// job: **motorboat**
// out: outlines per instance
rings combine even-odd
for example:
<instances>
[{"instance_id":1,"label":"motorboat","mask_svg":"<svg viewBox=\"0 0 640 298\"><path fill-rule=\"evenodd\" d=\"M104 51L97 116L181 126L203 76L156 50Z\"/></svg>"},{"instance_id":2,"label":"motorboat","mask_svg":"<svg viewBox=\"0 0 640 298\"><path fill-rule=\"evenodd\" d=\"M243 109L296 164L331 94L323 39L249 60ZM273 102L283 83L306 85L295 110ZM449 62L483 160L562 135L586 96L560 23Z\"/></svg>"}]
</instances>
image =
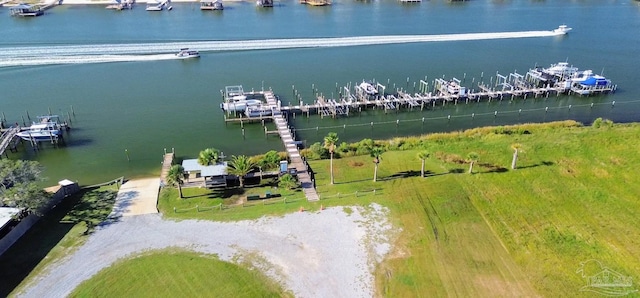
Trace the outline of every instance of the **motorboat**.
<instances>
[{"instance_id":1,"label":"motorboat","mask_svg":"<svg viewBox=\"0 0 640 298\"><path fill-rule=\"evenodd\" d=\"M225 111L230 112L245 112L248 107L260 106L263 102L258 99L247 99L247 96L243 95L236 95L229 98L226 102L221 104L221 108Z\"/></svg>"},{"instance_id":2,"label":"motorboat","mask_svg":"<svg viewBox=\"0 0 640 298\"><path fill-rule=\"evenodd\" d=\"M273 111L271 108L264 106L261 104L258 104L254 105L248 105L245 110L244 112L247 117L261 117L268 116L272 115Z\"/></svg>"},{"instance_id":3,"label":"motorboat","mask_svg":"<svg viewBox=\"0 0 640 298\"><path fill-rule=\"evenodd\" d=\"M553 30L554 33L565 34L566 34L573 29L569 27L568 26L563 24L564 25L561 25L557 28Z\"/></svg>"},{"instance_id":4,"label":"motorboat","mask_svg":"<svg viewBox=\"0 0 640 298\"><path fill-rule=\"evenodd\" d=\"M195 50L191 50L188 48L182 48L177 54L176 52L176 57L178 57L180 59L199 58L200 56L199 52Z\"/></svg>"},{"instance_id":5,"label":"motorboat","mask_svg":"<svg viewBox=\"0 0 640 298\"><path fill-rule=\"evenodd\" d=\"M47 141L51 141L56 140L62 135L62 131L61 127L56 120L57 116L43 116L38 118L40 118L40 122L33 122L31 126L27 129L17 133L16 135L24 140L32 142Z\"/></svg>"},{"instance_id":6,"label":"motorboat","mask_svg":"<svg viewBox=\"0 0 640 298\"><path fill-rule=\"evenodd\" d=\"M273 7L273 0L257 0L256 3L257 6L260 7Z\"/></svg>"},{"instance_id":7,"label":"motorboat","mask_svg":"<svg viewBox=\"0 0 640 298\"><path fill-rule=\"evenodd\" d=\"M201 3L200 8L202 10L223 10L224 8L222 1L223 0L201 0L200 3Z\"/></svg>"},{"instance_id":8,"label":"motorboat","mask_svg":"<svg viewBox=\"0 0 640 298\"><path fill-rule=\"evenodd\" d=\"M364 81L358 85L361 91L368 95L377 95L378 93L377 89L375 87L372 83Z\"/></svg>"},{"instance_id":9,"label":"motorboat","mask_svg":"<svg viewBox=\"0 0 640 298\"><path fill-rule=\"evenodd\" d=\"M578 68L569 65L568 62L560 62L556 64L552 64L549 68L546 68L542 69L542 72L549 75L556 77L563 78L569 78L578 72Z\"/></svg>"},{"instance_id":10,"label":"motorboat","mask_svg":"<svg viewBox=\"0 0 640 298\"><path fill-rule=\"evenodd\" d=\"M460 81L458 79L454 78L454 79L447 82L446 84L446 88L447 92L451 95L456 95L462 97L466 96L467 90L465 89L467 88L460 85Z\"/></svg>"},{"instance_id":11,"label":"motorboat","mask_svg":"<svg viewBox=\"0 0 640 298\"><path fill-rule=\"evenodd\" d=\"M600 75L594 74L592 70L585 70L575 74L571 79L572 83L581 84L587 86L607 86L610 82L605 77Z\"/></svg>"},{"instance_id":12,"label":"motorboat","mask_svg":"<svg viewBox=\"0 0 640 298\"><path fill-rule=\"evenodd\" d=\"M167 1L149 0L147 3L146 9L144 10L149 11L162 11L167 5Z\"/></svg>"}]
</instances>

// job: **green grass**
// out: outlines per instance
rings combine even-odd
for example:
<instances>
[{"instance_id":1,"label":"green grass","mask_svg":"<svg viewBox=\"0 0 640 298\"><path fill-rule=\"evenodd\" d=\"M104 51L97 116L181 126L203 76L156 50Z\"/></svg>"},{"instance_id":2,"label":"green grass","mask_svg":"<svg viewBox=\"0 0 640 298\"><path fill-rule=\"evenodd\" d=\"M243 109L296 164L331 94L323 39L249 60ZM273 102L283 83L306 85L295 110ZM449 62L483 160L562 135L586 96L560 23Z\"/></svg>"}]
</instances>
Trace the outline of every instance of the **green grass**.
<instances>
[{"instance_id":1,"label":"green grass","mask_svg":"<svg viewBox=\"0 0 640 298\"><path fill-rule=\"evenodd\" d=\"M78 193L65 199L40 220L8 250L0 256L0 296L4 297L17 290L32 278L38 274L49 264L63 257L71 251L83 244L94 226L106 219L112 208L117 192L116 187L112 185L94 189L84 189Z\"/></svg>"},{"instance_id":2,"label":"green grass","mask_svg":"<svg viewBox=\"0 0 640 298\"><path fill-rule=\"evenodd\" d=\"M427 144L429 150L439 157L428 160L427 168L432 174L425 178L414 176L420 169L420 161L416 158L417 150L385 152L379 171L380 183L366 181L373 175L373 167L369 157L352 157L334 161L336 185L328 185L328 161L310 162L319 173L317 177L320 193L347 192L371 186L382 188L385 197L375 199L391 209L392 216L403 230L397 241L395 250L376 272L378 291L388 297L420 296L422 292L435 296L585 296L579 289L587 283L576 271L582 262L591 259L599 260L608 267L636 280L640 277L640 226L639 211L640 176L633 172L640 162L637 150L640 144L640 125L619 125L612 129L566 128L559 130L533 129L530 134L463 134L454 141L435 141ZM468 164L457 163L455 156L463 156L472 151L480 153L480 166L476 166L473 175L467 174ZM506 170L511 162L513 142L523 144L526 151L520 155L518 170Z\"/></svg>"},{"instance_id":3,"label":"green grass","mask_svg":"<svg viewBox=\"0 0 640 298\"><path fill-rule=\"evenodd\" d=\"M254 187L222 193L211 193L205 189L184 189L185 199L179 199L176 189L164 189L159 200L159 208L165 217L180 219L240 220L295 212L301 207L313 211L321 206L366 206L375 201L389 208L392 222L401 229L392 252L375 270L377 294L389 297L444 296L520 296L579 297L590 295L579 290L587 283L576 271L582 262L595 258L610 269L631 277L636 281L640 280L640 225L639 212L640 177L635 170L639 166L640 124L616 125L612 128L579 127L569 124L526 125L519 129L503 128L483 128L419 138L393 139L397 149L411 148L407 144L423 144L433 155L426 163L427 177L419 177L420 163L416 156L420 148L384 152L379 169L379 182L373 182L373 166L370 156L358 156L334 160L335 185L329 185L329 160L310 161L316 173L318 191L323 200L313 203L301 200L285 203L275 197L268 206L259 201L241 208L237 198L250 194L276 193L271 186ZM467 174L468 167L463 158L472 150L481 156L472 174ZM510 145L515 143L523 144L517 170L509 169L513 152ZM353 193L376 189L376 193L355 197ZM188 270L194 276L207 275L207 270ZM302 198L301 194L281 192L282 197ZM222 204L222 210L205 208ZM193 209L196 205L207 210L199 212ZM348 213L353 211L351 207L340 207Z\"/></svg>"},{"instance_id":4,"label":"green grass","mask_svg":"<svg viewBox=\"0 0 640 298\"><path fill-rule=\"evenodd\" d=\"M251 270L232 263L221 261L214 256L182 251L165 251L153 252L118 262L100 272L77 287L70 297L292 297L278 285L263 275L257 270Z\"/></svg>"}]
</instances>

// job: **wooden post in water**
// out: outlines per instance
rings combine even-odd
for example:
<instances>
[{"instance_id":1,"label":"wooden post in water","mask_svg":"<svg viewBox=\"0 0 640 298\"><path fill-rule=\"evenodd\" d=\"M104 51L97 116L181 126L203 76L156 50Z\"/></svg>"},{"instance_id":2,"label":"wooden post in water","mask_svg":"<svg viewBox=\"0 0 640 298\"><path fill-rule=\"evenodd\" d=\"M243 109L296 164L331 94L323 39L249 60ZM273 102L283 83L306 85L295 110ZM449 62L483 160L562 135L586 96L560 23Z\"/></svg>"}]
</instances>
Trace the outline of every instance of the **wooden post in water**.
<instances>
[{"instance_id":1,"label":"wooden post in water","mask_svg":"<svg viewBox=\"0 0 640 298\"><path fill-rule=\"evenodd\" d=\"M129 154L128 149L125 149L125 154L128 162L130 162L130 158Z\"/></svg>"}]
</instances>

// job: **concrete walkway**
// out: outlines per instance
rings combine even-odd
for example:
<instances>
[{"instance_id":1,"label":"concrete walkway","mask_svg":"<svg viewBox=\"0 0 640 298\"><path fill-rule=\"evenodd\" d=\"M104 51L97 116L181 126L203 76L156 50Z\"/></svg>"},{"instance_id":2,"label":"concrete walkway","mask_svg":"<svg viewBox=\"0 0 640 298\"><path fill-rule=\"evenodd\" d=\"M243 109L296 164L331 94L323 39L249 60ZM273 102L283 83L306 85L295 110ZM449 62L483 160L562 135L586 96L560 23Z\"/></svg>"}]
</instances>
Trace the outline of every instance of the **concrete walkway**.
<instances>
[{"instance_id":1,"label":"concrete walkway","mask_svg":"<svg viewBox=\"0 0 640 298\"><path fill-rule=\"evenodd\" d=\"M109 216L109 218L114 219L123 216L129 216L147 214L153 214L158 213L157 206L157 201L159 193L160 183L160 178L148 178L146 179L131 180L124 183L120 188L112 212Z\"/></svg>"}]
</instances>

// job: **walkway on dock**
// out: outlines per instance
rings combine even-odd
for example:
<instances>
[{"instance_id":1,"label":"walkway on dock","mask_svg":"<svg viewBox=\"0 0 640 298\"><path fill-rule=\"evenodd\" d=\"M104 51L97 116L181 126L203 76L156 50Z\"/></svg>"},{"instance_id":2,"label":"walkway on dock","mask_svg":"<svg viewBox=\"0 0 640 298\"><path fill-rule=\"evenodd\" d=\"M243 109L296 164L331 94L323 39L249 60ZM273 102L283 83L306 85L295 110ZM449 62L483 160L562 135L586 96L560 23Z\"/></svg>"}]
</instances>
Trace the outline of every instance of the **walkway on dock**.
<instances>
[{"instance_id":1,"label":"walkway on dock","mask_svg":"<svg viewBox=\"0 0 640 298\"><path fill-rule=\"evenodd\" d=\"M0 156L5 153L5 150L9 147L17 133L21 131L19 126L17 127L12 127L4 131L0 137Z\"/></svg>"},{"instance_id":2,"label":"walkway on dock","mask_svg":"<svg viewBox=\"0 0 640 298\"><path fill-rule=\"evenodd\" d=\"M174 156L174 152L169 152L171 153L165 153L163 159L162 169L161 171L160 182L162 185L166 185L166 178L168 174L169 170L173 164Z\"/></svg>"},{"instance_id":3,"label":"walkway on dock","mask_svg":"<svg viewBox=\"0 0 640 298\"><path fill-rule=\"evenodd\" d=\"M290 129L286 120L280 111L277 101L272 91L265 91L264 94L267 103L272 109L274 111L272 117L277 128L278 133L284 145L290 160L290 166L297 170L297 175L303 189L303 191L308 201L318 201L319 197L314 186L314 184L301 157L300 153L293 137Z\"/></svg>"}]
</instances>

